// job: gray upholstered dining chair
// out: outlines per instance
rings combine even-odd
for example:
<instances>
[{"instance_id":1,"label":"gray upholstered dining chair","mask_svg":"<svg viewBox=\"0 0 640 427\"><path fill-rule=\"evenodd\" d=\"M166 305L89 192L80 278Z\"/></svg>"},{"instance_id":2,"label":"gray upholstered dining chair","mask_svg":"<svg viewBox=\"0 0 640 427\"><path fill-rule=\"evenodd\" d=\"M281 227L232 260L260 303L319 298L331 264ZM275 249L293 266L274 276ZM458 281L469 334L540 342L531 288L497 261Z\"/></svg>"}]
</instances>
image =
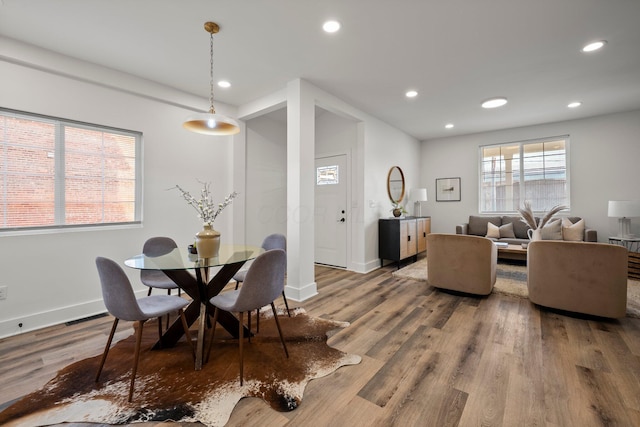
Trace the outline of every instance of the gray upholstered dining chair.
<instances>
[{"instance_id":1,"label":"gray upholstered dining chair","mask_svg":"<svg viewBox=\"0 0 640 427\"><path fill-rule=\"evenodd\" d=\"M181 294L181 290L173 280L168 277L165 273L159 270L140 270L140 279L143 284L149 288L147 295L150 296L154 288L167 290L167 294L170 295L173 289L177 289L179 297ZM157 237L152 237L146 240L143 246L143 254L150 257L160 256L168 253L178 247L175 241L168 237L159 236ZM170 314L166 315L166 327L169 328Z\"/></svg>"},{"instance_id":2,"label":"gray upholstered dining chair","mask_svg":"<svg viewBox=\"0 0 640 427\"><path fill-rule=\"evenodd\" d=\"M239 313L239 349L240 385L243 385L243 346L244 336L243 313L258 309L268 304L271 306L280 338L286 357L289 357L288 352L277 315L277 311L273 302L280 294L284 287L284 279L286 268L286 252L282 249L272 249L261 254L254 260L245 275L243 286L238 290L233 290L217 295L210 299L210 303L215 307L213 323L210 332L207 354L207 359L210 352L214 336L219 310Z\"/></svg>"},{"instance_id":3,"label":"gray upholstered dining chair","mask_svg":"<svg viewBox=\"0 0 640 427\"><path fill-rule=\"evenodd\" d=\"M261 247L266 251L273 249L281 249L286 251L286 237L281 234L274 233L267 236L263 241ZM236 285L235 289L238 289L238 285L244 281L248 268L246 268L239 271L234 275L233 279L236 281ZM291 317L287 299L283 288L282 292L282 296L284 301L288 316ZM259 315L257 315L256 325L259 333Z\"/></svg>"},{"instance_id":4,"label":"gray upholstered dining chair","mask_svg":"<svg viewBox=\"0 0 640 427\"><path fill-rule=\"evenodd\" d=\"M170 295L172 289L178 289L178 295L180 295L180 289L173 280L161 271L157 270L140 270L140 280L144 285L149 287L148 295L151 295L152 289L155 288L167 290L167 294ZM178 247L175 241L168 237L152 237L145 241L143 248L143 254L150 257L160 256L168 253Z\"/></svg>"},{"instance_id":5,"label":"gray upholstered dining chair","mask_svg":"<svg viewBox=\"0 0 640 427\"><path fill-rule=\"evenodd\" d=\"M137 299L132 288L129 280L122 268L112 260L102 257L96 257L96 264L100 279L104 303L109 313L115 317L109 337L94 381L98 382L108 354L119 320L133 321L137 322L136 333L136 340L128 401L131 402L133 394L135 380L139 359L143 325L147 320L157 317L159 326L159 337L161 333L161 325L160 318L168 313L178 311L181 318L186 338L192 350L192 354L195 358L195 353L183 309L190 302L178 296L164 295L154 295Z\"/></svg>"}]
</instances>

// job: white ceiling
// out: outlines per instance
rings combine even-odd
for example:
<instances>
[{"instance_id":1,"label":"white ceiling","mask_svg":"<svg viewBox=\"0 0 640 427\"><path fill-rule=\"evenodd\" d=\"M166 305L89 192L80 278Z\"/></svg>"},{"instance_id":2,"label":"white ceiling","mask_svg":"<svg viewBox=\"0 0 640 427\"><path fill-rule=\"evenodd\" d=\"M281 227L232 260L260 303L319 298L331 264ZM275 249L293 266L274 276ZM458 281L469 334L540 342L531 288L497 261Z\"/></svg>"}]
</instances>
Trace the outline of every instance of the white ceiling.
<instances>
[{"instance_id":1,"label":"white ceiling","mask_svg":"<svg viewBox=\"0 0 640 427\"><path fill-rule=\"evenodd\" d=\"M233 85L228 89L216 88L215 100L237 106L284 88L292 79L301 78L421 140L640 109L640 0L187 0L0 0L0 35L28 43L158 82L208 99L209 88L209 35L203 29L204 21L216 21L222 29L214 40L214 79L228 79ZM507 106L489 111L481 108L480 102L495 95L509 98ZM604 50L590 54L580 53L581 46L599 38L608 42ZM328 17L341 21L341 32L326 35L320 27ZM584 103L579 109L569 109L565 106L576 99ZM420 92L413 100L403 96L409 88ZM452 130L443 128L449 122L456 124Z\"/></svg>"}]
</instances>

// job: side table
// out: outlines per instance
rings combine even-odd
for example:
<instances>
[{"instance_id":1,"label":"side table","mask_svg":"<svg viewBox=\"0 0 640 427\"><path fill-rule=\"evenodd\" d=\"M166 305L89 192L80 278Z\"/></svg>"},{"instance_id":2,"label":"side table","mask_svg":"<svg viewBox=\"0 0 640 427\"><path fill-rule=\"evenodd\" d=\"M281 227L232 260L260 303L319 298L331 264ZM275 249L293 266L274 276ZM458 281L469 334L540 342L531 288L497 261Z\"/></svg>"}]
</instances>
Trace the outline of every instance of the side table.
<instances>
[{"instance_id":1,"label":"side table","mask_svg":"<svg viewBox=\"0 0 640 427\"><path fill-rule=\"evenodd\" d=\"M614 237L609 237L609 243L624 246L629 252L628 277L635 279L640 279L640 238L636 238Z\"/></svg>"}]
</instances>

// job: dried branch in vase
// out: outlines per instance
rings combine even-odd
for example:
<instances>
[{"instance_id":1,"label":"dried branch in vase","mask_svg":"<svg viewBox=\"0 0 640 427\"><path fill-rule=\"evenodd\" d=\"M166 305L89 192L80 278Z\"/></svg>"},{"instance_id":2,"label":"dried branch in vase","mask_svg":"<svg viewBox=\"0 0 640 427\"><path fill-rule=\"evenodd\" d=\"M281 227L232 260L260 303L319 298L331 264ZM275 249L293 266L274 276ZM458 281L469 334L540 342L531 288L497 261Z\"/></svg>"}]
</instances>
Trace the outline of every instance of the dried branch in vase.
<instances>
[{"instance_id":1,"label":"dried branch in vase","mask_svg":"<svg viewBox=\"0 0 640 427\"><path fill-rule=\"evenodd\" d=\"M538 224L536 220L530 203L531 202L525 201L523 208L517 209L521 216L521 221L528 225L532 229L540 229L544 227L550 220L554 215L563 210L567 210L567 207L563 205L557 205L551 208L542 218Z\"/></svg>"}]
</instances>

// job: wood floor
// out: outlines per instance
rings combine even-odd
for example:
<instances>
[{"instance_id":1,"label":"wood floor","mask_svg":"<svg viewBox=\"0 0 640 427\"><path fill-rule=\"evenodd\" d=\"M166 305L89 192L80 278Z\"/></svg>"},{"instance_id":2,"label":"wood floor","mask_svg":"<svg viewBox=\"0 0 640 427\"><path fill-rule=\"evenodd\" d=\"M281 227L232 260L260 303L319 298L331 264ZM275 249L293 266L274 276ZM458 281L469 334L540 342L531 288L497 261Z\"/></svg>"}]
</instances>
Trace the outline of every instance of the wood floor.
<instances>
[{"instance_id":1,"label":"wood floor","mask_svg":"<svg viewBox=\"0 0 640 427\"><path fill-rule=\"evenodd\" d=\"M327 377L311 381L306 390L301 406L290 413L277 413L259 399L244 399L236 406L228 425L233 426L609 426L640 426L640 319L625 318L619 321L573 316L536 307L526 299L496 294L480 298L441 292L417 281L396 279L391 276L394 267L386 267L365 275L317 266L316 278L320 295L301 304L311 315L351 322L351 326L330 337L329 345L363 357L360 365L342 368ZM73 361L101 353L112 319L103 317L72 325L62 325L0 341L0 406L42 386L61 367ZM118 332L120 339L133 332L126 322ZM151 426L167 425L163 423L147 423Z\"/></svg>"}]
</instances>

